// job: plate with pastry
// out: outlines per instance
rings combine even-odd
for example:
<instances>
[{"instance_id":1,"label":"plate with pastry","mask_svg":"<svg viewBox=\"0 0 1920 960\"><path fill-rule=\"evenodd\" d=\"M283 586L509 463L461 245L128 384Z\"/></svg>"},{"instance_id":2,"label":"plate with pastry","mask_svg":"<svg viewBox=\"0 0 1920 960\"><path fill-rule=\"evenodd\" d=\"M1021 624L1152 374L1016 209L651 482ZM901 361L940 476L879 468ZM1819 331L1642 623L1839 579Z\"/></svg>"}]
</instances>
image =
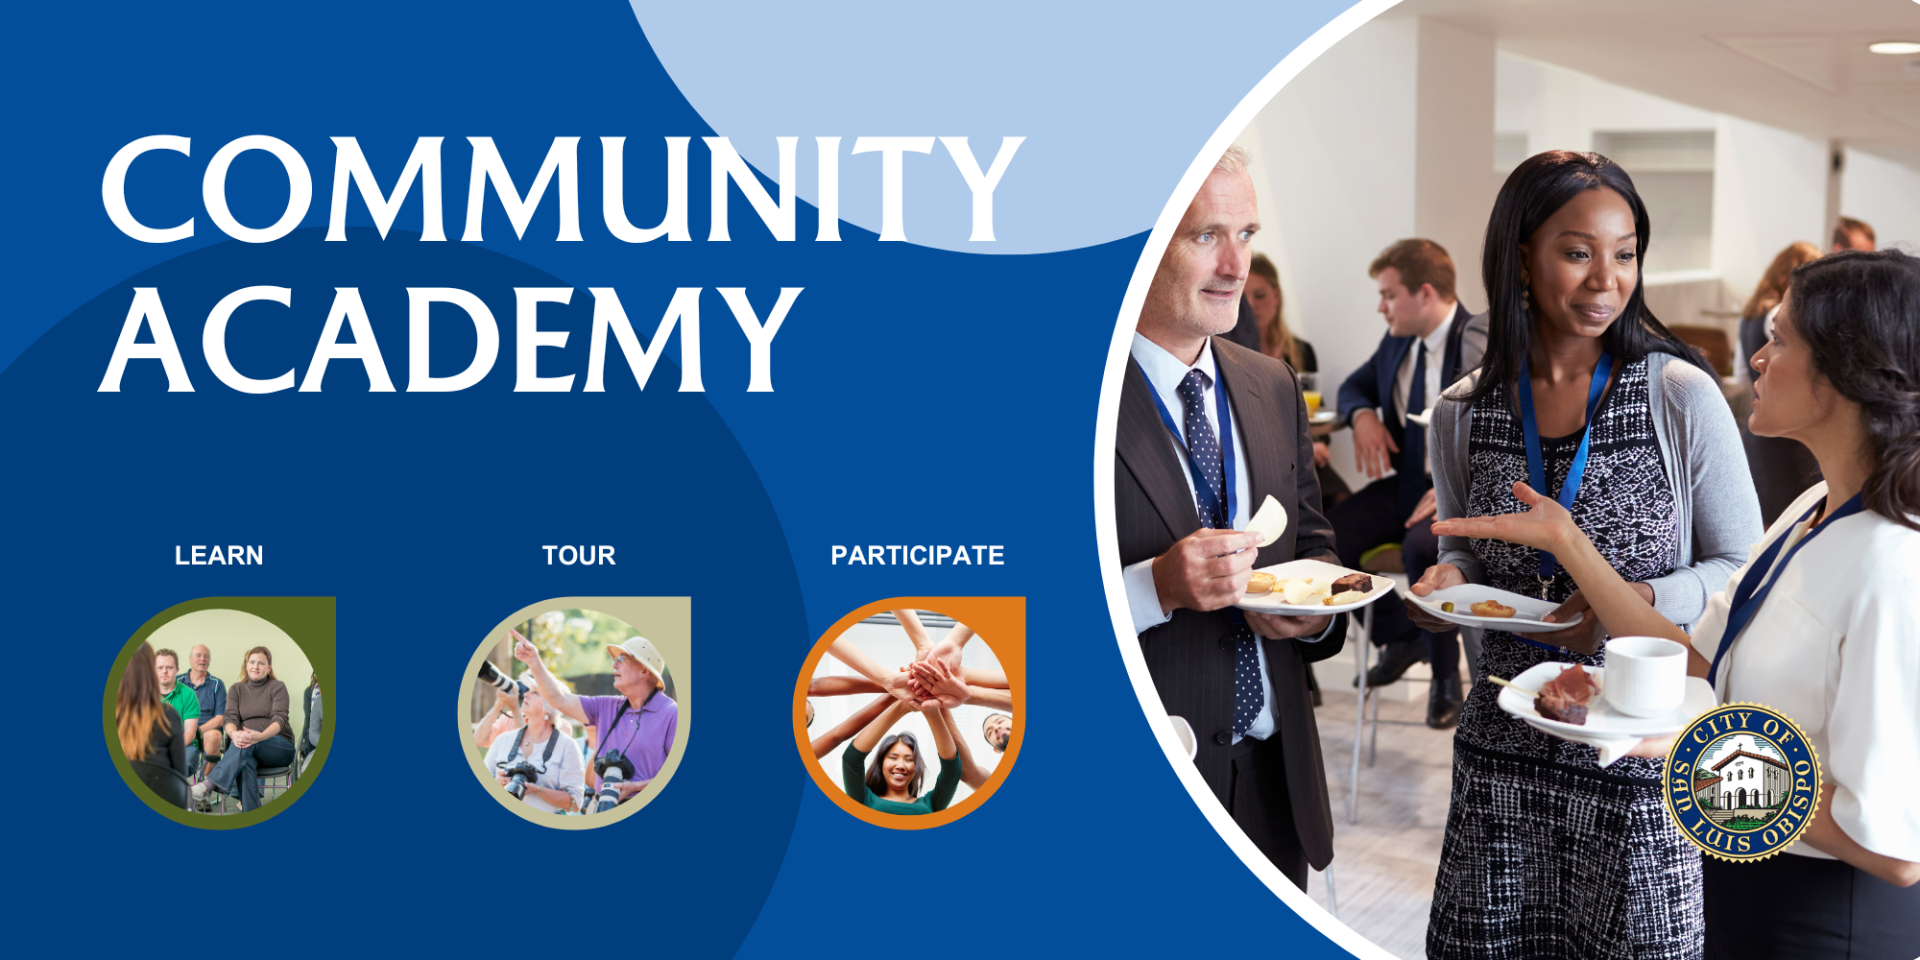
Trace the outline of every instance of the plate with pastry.
<instances>
[{"instance_id":1,"label":"plate with pastry","mask_svg":"<svg viewBox=\"0 0 1920 960\"><path fill-rule=\"evenodd\" d=\"M1250 576L1249 582L1236 606L1244 610L1293 616L1324 615L1357 609L1394 592L1393 581L1315 559L1301 559L1256 570Z\"/></svg>"},{"instance_id":2,"label":"plate with pastry","mask_svg":"<svg viewBox=\"0 0 1920 960\"><path fill-rule=\"evenodd\" d=\"M1702 678L1688 677L1685 696L1680 706L1667 715L1648 718L1633 717L1611 709L1603 695L1606 669L1552 661L1536 664L1509 681L1492 678L1501 685L1497 702L1502 709L1543 731L1575 742L1590 743L1611 737L1655 738L1669 736L1682 730L1690 720L1718 704L1713 690Z\"/></svg>"},{"instance_id":3,"label":"plate with pastry","mask_svg":"<svg viewBox=\"0 0 1920 960\"><path fill-rule=\"evenodd\" d=\"M1462 625L1529 633L1548 633L1566 629L1583 622L1585 615L1580 613L1563 622L1546 623L1542 618L1557 608L1559 604L1481 585L1465 584L1437 590L1425 597L1408 594L1410 600L1437 618Z\"/></svg>"}]
</instances>

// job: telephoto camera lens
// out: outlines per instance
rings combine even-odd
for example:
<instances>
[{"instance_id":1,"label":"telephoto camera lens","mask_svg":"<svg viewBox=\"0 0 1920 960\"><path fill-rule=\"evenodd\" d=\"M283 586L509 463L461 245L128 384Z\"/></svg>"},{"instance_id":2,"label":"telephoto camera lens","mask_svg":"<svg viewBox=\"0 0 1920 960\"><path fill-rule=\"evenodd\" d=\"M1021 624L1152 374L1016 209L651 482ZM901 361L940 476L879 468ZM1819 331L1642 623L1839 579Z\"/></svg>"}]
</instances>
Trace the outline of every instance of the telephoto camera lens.
<instances>
[{"instance_id":1,"label":"telephoto camera lens","mask_svg":"<svg viewBox=\"0 0 1920 960\"><path fill-rule=\"evenodd\" d=\"M529 761L522 759L511 767L502 766L500 771L510 778L504 789L516 799L524 799L524 794L529 783L536 782L539 772Z\"/></svg>"},{"instance_id":2,"label":"telephoto camera lens","mask_svg":"<svg viewBox=\"0 0 1920 960\"><path fill-rule=\"evenodd\" d=\"M522 698L528 689L528 684L524 681L512 679L503 674L489 662L483 660L477 674L478 679L517 699Z\"/></svg>"},{"instance_id":3,"label":"telephoto camera lens","mask_svg":"<svg viewBox=\"0 0 1920 960\"><path fill-rule=\"evenodd\" d=\"M618 749L607 752L596 759L594 772L602 778L602 787L598 794L598 803L594 812L603 813L612 810L618 805L620 798L619 784L633 777L634 771L632 764Z\"/></svg>"}]
</instances>

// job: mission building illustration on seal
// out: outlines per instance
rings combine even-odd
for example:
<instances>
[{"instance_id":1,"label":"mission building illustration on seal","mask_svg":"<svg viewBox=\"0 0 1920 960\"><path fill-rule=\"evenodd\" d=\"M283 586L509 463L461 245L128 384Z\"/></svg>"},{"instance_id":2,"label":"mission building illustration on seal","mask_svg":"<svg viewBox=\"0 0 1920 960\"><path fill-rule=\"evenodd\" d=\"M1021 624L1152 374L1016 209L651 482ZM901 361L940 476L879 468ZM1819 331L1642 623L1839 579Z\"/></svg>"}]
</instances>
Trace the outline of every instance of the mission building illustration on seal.
<instances>
[{"instance_id":1,"label":"mission building illustration on seal","mask_svg":"<svg viewBox=\"0 0 1920 960\"><path fill-rule=\"evenodd\" d=\"M1707 818L1718 826L1731 831L1748 831L1764 827L1775 818L1792 790L1792 774L1784 755L1768 739L1744 733L1737 733L1717 739L1702 752L1693 783L1695 798Z\"/></svg>"}]
</instances>

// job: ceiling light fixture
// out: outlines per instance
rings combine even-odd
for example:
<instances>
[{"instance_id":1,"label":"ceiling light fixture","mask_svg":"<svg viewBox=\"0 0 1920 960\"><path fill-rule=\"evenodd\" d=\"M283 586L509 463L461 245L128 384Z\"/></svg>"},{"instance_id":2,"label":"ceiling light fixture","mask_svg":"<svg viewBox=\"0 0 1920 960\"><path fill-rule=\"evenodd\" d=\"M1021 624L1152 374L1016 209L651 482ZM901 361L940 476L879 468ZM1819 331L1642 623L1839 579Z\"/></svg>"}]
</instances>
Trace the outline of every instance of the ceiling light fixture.
<instances>
[{"instance_id":1,"label":"ceiling light fixture","mask_svg":"<svg viewBox=\"0 0 1920 960\"><path fill-rule=\"evenodd\" d=\"M1884 41L1870 44L1868 48L1871 53L1889 55L1904 55L1920 53L1920 42L1906 41Z\"/></svg>"}]
</instances>

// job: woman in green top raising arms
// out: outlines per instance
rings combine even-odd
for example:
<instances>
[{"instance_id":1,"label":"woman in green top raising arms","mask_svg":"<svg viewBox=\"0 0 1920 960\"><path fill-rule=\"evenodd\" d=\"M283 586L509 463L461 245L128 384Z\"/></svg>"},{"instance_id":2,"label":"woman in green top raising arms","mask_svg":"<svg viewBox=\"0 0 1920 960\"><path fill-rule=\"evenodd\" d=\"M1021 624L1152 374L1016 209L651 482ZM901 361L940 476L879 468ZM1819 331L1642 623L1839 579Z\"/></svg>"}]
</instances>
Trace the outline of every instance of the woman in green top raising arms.
<instances>
[{"instance_id":1,"label":"woman in green top raising arms","mask_svg":"<svg viewBox=\"0 0 1920 960\"><path fill-rule=\"evenodd\" d=\"M918 743L912 732L887 733L906 714L915 711L912 702L898 699L856 736L843 753L843 784L850 797L879 812L900 815L920 815L943 811L951 801L961 777L961 765L956 761L957 745L951 733L951 718L928 713L927 720L942 764L931 790L922 794L926 765ZM865 762L870 752L875 757L870 766ZM947 714L946 708L938 708L938 714Z\"/></svg>"}]
</instances>

